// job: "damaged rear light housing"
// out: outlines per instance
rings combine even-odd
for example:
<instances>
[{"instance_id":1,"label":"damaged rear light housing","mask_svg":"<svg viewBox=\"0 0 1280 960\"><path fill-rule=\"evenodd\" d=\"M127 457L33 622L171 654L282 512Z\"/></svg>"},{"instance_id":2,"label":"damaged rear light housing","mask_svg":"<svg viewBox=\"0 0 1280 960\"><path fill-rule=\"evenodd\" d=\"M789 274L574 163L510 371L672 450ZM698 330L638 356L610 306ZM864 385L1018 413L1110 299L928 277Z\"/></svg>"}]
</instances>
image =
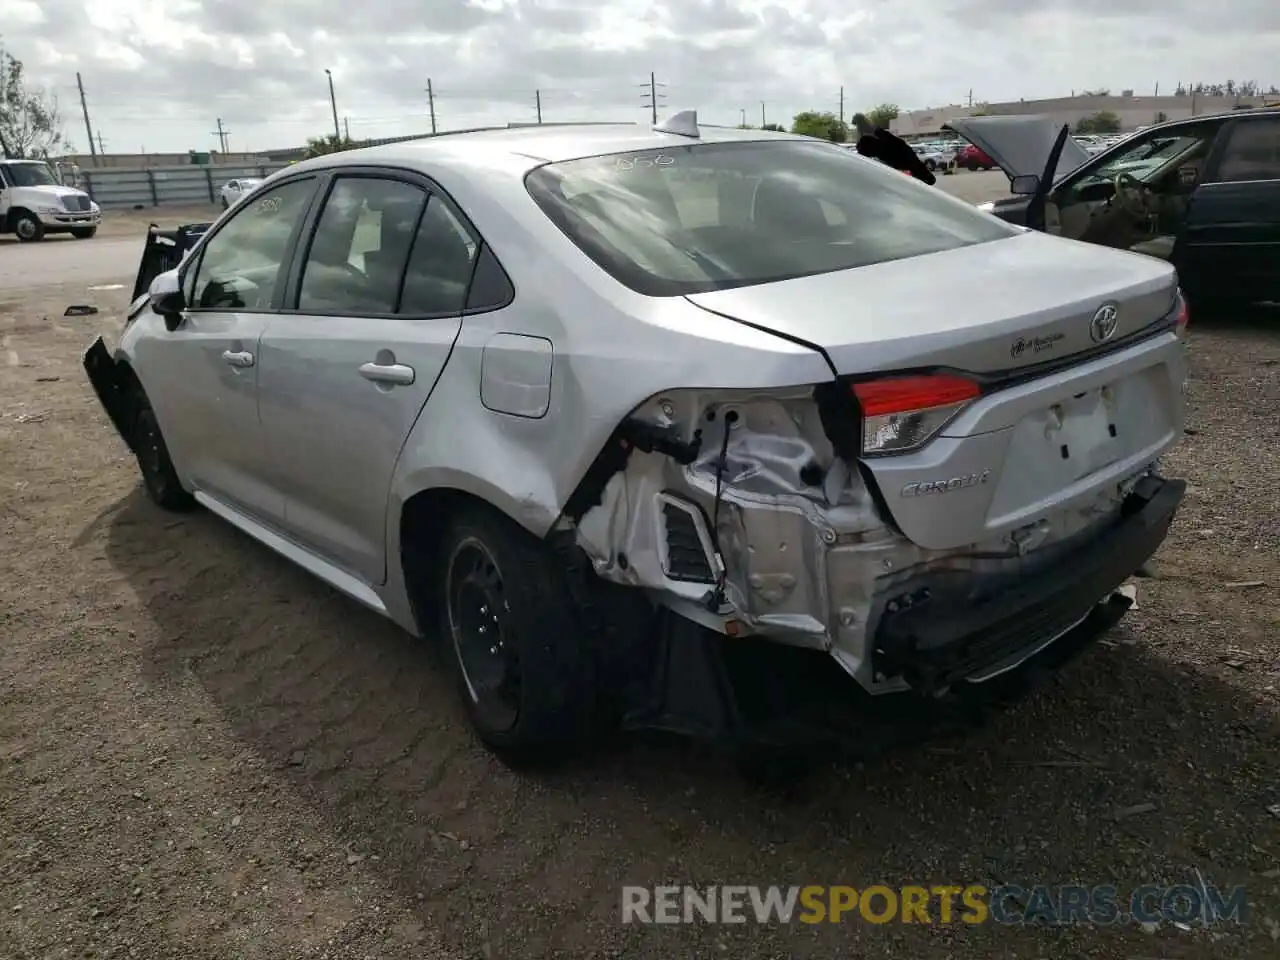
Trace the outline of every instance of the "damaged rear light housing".
<instances>
[{"instance_id":1,"label":"damaged rear light housing","mask_svg":"<svg viewBox=\"0 0 1280 960\"><path fill-rule=\"evenodd\" d=\"M1177 294L1176 305L1176 313L1174 330L1176 335L1181 338L1185 338L1190 319L1189 312L1189 306L1185 294L1179 289Z\"/></svg>"},{"instance_id":2,"label":"damaged rear light housing","mask_svg":"<svg viewBox=\"0 0 1280 960\"><path fill-rule=\"evenodd\" d=\"M862 418L862 455L869 456L896 454L917 449L928 442L967 406L981 395L981 387L975 381L953 374L926 374L889 377L854 383L851 388Z\"/></svg>"}]
</instances>

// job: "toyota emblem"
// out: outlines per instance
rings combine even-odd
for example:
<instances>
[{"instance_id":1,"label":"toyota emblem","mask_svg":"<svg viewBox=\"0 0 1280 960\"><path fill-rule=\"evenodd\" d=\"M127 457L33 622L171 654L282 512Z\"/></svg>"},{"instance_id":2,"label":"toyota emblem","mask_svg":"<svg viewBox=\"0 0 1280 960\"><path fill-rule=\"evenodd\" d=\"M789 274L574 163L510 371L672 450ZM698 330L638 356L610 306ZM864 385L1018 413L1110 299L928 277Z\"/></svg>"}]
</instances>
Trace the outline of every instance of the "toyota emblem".
<instances>
[{"instance_id":1,"label":"toyota emblem","mask_svg":"<svg viewBox=\"0 0 1280 960\"><path fill-rule=\"evenodd\" d=\"M1099 343L1105 342L1113 337L1118 327L1118 309L1115 303L1107 303L1100 307L1093 316L1090 326L1090 334L1093 341Z\"/></svg>"}]
</instances>

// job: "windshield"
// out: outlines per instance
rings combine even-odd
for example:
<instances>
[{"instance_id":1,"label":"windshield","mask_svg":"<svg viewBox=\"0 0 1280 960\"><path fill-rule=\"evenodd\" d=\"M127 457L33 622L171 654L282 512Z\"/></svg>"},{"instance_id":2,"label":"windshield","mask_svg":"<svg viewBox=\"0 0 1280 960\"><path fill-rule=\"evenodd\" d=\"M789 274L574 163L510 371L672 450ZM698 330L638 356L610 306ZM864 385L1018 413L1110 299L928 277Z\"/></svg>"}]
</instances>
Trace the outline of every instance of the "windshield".
<instances>
[{"instance_id":1,"label":"windshield","mask_svg":"<svg viewBox=\"0 0 1280 960\"><path fill-rule=\"evenodd\" d=\"M567 236L611 276L638 292L652 296L674 296L783 280L927 254L1014 236L1019 231L944 194L856 154L819 141L776 141L669 146L658 150L602 156L546 165L529 173L526 183L535 201Z\"/></svg>"},{"instance_id":2,"label":"windshield","mask_svg":"<svg viewBox=\"0 0 1280 960\"><path fill-rule=\"evenodd\" d=\"M6 165L5 168L15 187L32 187L59 184L46 164L40 163L12 163Z\"/></svg>"}]
</instances>

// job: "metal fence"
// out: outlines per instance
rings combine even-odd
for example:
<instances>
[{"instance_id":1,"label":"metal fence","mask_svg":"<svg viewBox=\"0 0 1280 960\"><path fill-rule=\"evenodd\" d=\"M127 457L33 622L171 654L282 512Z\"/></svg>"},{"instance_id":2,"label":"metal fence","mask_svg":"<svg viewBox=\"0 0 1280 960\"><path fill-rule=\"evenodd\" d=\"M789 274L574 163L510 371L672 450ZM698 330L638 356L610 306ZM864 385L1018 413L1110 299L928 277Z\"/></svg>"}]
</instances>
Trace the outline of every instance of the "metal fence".
<instances>
[{"instance_id":1,"label":"metal fence","mask_svg":"<svg viewBox=\"0 0 1280 960\"><path fill-rule=\"evenodd\" d=\"M255 165L192 165L131 169L98 168L81 171L86 192L104 209L180 205L216 204L220 202L220 189L227 180L251 177L264 177L287 164L267 162Z\"/></svg>"}]
</instances>

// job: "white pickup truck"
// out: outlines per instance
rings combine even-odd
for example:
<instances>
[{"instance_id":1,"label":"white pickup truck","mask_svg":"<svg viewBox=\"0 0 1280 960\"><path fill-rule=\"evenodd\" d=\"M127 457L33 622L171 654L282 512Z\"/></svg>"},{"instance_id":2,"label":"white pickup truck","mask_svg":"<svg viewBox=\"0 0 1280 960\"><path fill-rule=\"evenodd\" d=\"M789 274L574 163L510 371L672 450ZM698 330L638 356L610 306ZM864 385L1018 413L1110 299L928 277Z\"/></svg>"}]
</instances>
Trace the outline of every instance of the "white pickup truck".
<instances>
[{"instance_id":1,"label":"white pickup truck","mask_svg":"<svg viewBox=\"0 0 1280 960\"><path fill-rule=\"evenodd\" d=\"M87 239L94 236L101 221L101 210L83 190L61 184L46 162L38 160L0 159L0 234L11 233L24 242L38 241L48 234L67 233L78 239Z\"/></svg>"}]
</instances>

